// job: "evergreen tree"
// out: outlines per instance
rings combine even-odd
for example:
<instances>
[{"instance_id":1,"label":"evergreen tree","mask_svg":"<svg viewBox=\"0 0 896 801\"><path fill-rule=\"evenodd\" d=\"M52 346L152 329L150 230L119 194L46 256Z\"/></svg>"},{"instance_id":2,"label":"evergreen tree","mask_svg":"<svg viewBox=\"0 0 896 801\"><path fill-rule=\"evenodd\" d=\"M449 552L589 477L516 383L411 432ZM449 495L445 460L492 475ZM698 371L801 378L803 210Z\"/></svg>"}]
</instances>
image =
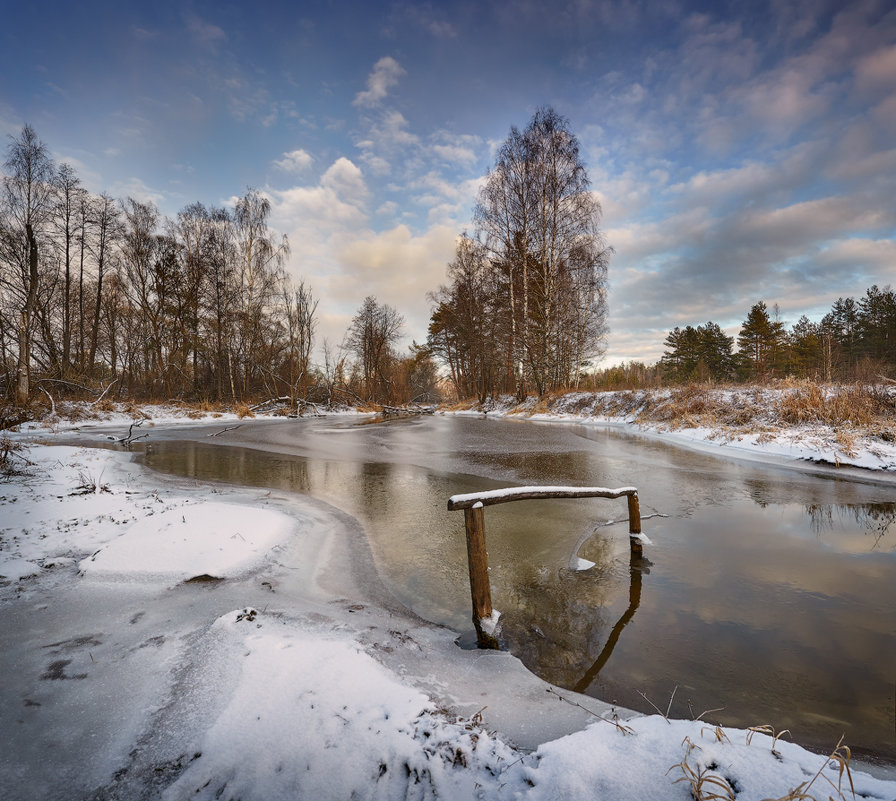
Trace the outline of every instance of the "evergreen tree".
<instances>
[{"instance_id":1,"label":"evergreen tree","mask_svg":"<svg viewBox=\"0 0 896 801\"><path fill-rule=\"evenodd\" d=\"M857 325L859 342L859 351L861 355L879 362L896 363L896 293L889 286L881 290L876 284L866 290L866 295L858 303Z\"/></svg>"},{"instance_id":2,"label":"evergreen tree","mask_svg":"<svg viewBox=\"0 0 896 801\"><path fill-rule=\"evenodd\" d=\"M804 377L809 377L823 368L824 362L823 358L822 337L820 326L809 321L804 314L793 327L789 335L790 353L790 371L796 375Z\"/></svg>"},{"instance_id":3,"label":"evergreen tree","mask_svg":"<svg viewBox=\"0 0 896 801\"><path fill-rule=\"evenodd\" d=\"M751 376L757 378L766 378L772 375L778 364L784 342L784 326L781 321L771 319L764 301L759 301L751 309L737 337L739 352L745 363Z\"/></svg>"}]
</instances>

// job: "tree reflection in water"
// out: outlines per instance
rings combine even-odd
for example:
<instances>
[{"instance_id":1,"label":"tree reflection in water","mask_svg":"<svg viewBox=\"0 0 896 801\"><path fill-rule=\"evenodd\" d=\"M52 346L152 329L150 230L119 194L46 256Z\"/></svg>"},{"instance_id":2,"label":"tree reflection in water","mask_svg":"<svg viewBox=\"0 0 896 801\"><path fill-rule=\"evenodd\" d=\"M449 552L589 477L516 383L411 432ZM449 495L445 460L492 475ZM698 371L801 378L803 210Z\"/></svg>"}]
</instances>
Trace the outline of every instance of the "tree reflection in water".
<instances>
[{"instance_id":1,"label":"tree reflection in water","mask_svg":"<svg viewBox=\"0 0 896 801\"><path fill-rule=\"evenodd\" d=\"M806 505L805 509L813 531L818 535L826 531L833 531L835 527L835 514L840 518L847 516L851 517L866 530L871 539L870 551L877 550L886 545L884 540L896 520L896 503L878 503L858 505L838 505L814 504Z\"/></svg>"}]
</instances>

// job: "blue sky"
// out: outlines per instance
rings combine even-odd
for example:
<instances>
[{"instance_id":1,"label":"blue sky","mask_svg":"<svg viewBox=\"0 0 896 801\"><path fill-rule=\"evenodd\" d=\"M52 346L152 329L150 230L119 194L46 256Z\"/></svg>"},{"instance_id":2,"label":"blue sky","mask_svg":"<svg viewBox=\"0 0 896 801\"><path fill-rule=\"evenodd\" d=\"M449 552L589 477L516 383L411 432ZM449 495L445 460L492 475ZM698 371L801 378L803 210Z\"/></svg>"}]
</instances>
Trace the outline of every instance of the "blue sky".
<instances>
[{"instance_id":1,"label":"blue sky","mask_svg":"<svg viewBox=\"0 0 896 801\"><path fill-rule=\"evenodd\" d=\"M30 122L58 160L73 162L88 189L155 201L169 216L193 201L222 206L252 185L273 201L273 226L290 237L290 271L309 282L320 301L320 336L337 345L354 311L368 293L396 307L407 319L408 339L424 340L429 311L426 293L442 282L457 234L468 229L478 186L511 125L524 126L539 105L551 105L570 120L603 211L601 226L616 252L610 264L610 328L606 365L629 359L655 360L671 327L714 321L734 332L754 302L779 303L782 320L818 319L838 296L860 296L869 285L896 282L896 3L875 1L842 3L808 0L749 2L610 1L386 3L362 2L44 2L5 4L0 42L0 133L14 135Z\"/></svg>"}]
</instances>

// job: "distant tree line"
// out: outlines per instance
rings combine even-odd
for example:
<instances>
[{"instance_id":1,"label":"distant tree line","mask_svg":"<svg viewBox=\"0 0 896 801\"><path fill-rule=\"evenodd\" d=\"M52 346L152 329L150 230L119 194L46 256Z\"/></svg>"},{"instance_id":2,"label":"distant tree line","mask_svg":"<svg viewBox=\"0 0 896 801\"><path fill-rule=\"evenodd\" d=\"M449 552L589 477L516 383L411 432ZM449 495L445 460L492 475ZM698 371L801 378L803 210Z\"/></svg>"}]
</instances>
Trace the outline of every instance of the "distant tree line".
<instances>
[{"instance_id":1,"label":"distant tree line","mask_svg":"<svg viewBox=\"0 0 896 801\"><path fill-rule=\"evenodd\" d=\"M153 203L88 193L71 165L55 163L33 129L27 126L9 142L0 189L0 395L22 407L36 394L75 395L87 388L109 387L109 398L173 399L239 402L269 398L324 398L405 401L415 396L435 400L438 378L429 352L418 348L404 358L394 351L403 320L393 309L367 297L340 348L325 347L324 365L311 364L319 303L305 283L290 280L284 267L290 244L269 228L270 203L259 191L249 189L231 209L189 204L172 219L162 216Z\"/></svg>"},{"instance_id":2,"label":"distant tree line","mask_svg":"<svg viewBox=\"0 0 896 801\"><path fill-rule=\"evenodd\" d=\"M865 379L896 372L896 292L889 287L881 289L874 284L860 300L839 298L820 322L811 322L804 314L789 330L775 308L771 313L762 300L752 306L736 338L725 335L716 323L674 328L665 339L665 352L659 364L661 376L668 382L712 381L719 382L738 380L762 381L789 376L827 381Z\"/></svg>"},{"instance_id":3,"label":"distant tree line","mask_svg":"<svg viewBox=\"0 0 896 801\"><path fill-rule=\"evenodd\" d=\"M531 389L538 393L579 384L586 368L603 353L606 328L606 271L610 253L598 228L600 205L592 193L577 141L567 120L550 108L539 109L523 132L513 126L481 190L475 212L475 232L459 237L453 261L448 265L448 283L430 295L433 306L427 345L447 371L457 396L485 398L498 392L512 392L522 397Z\"/></svg>"}]
</instances>

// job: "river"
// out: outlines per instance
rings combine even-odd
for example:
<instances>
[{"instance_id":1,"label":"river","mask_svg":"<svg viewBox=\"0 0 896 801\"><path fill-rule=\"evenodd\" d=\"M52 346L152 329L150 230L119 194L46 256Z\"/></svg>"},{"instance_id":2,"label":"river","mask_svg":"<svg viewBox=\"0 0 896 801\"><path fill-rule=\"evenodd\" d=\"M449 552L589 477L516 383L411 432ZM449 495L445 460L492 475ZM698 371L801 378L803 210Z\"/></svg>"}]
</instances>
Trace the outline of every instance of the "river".
<instances>
[{"instance_id":1,"label":"river","mask_svg":"<svg viewBox=\"0 0 896 801\"><path fill-rule=\"evenodd\" d=\"M685 449L634 433L594 426L438 416L382 422L343 417L251 423L226 431L206 428L154 430L140 458L150 467L180 476L289 490L322 499L359 519L368 533L377 571L396 598L423 618L456 629L461 645L473 639L462 513L445 510L450 494L523 484L638 486L648 545L642 562L630 562L625 499L526 501L486 509L485 522L494 606L502 612L502 643L534 672L555 684L645 712L660 710L674 717L698 717L740 727L769 724L806 746L830 751L842 734L857 756L895 764L894 687L896 656L896 496L892 483L740 461ZM595 563L589 570L573 570L579 558Z\"/></svg>"}]
</instances>

